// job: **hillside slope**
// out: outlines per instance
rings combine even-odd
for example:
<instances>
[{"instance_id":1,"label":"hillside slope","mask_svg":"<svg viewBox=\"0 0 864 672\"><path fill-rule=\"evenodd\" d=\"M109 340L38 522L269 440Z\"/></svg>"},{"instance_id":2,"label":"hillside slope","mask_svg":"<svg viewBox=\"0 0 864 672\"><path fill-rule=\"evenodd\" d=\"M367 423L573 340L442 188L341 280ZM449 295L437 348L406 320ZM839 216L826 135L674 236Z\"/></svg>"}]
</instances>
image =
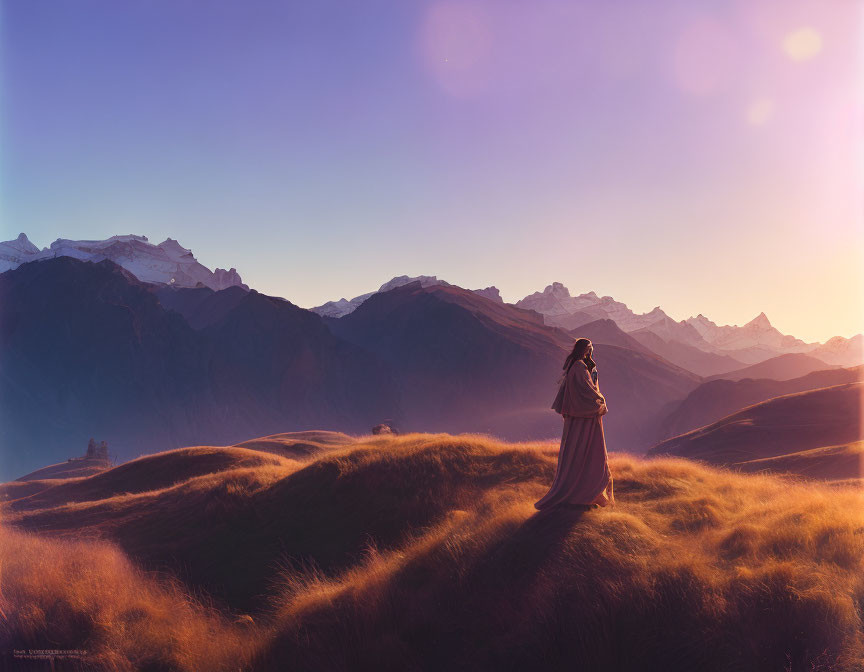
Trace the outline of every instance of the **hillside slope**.
<instances>
[{"instance_id":1,"label":"hillside slope","mask_svg":"<svg viewBox=\"0 0 864 672\"><path fill-rule=\"evenodd\" d=\"M668 670L859 670L864 664L864 631L858 606L864 593L864 496L858 489L805 483L773 476L739 474L673 458L643 460L627 455L611 456L617 504L602 510L537 512L532 505L549 487L555 467L555 444L504 444L480 436L410 435L366 438L300 463L261 452L272 463L232 468L148 492L12 512L5 506L0 553L5 582L0 598L0 637L16 646L35 646L49 638L58 647L84 649L86 669L272 670L309 669L523 670L527 669ZM83 535L101 537L101 541L79 541ZM16 528L40 532L25 537Z\"/></svg>"},{"instance_id":2,"label":"hillside slope","mask_svg":"<svg viewBox=\"0 0 864 672\"><path fill-rule=\"evenodd\" d=\"M805 450L853 442L862 439L862 398L864 383L856 382L779 396L745 408L708 425L658 443L648 451L648 455L672 455L703 460L713 464L729 464L794 453Z\"/></svg>"},{"instance_id":3,"label":"hillside slope","mask_svg":"<svg viewBox=\"0 0 864 672\"><path fill-rule=\"evenodd\" d=\"M864 381L864 366L846 369L841 368L816 371L801 377L785 381L762 379L746 379L738 381L724 380L711 380L700 385L679 402L660 423L660 439L669 438L709 424L743 408L778 396L841 384Z\"/></svg>"},{"instance_id":4,"label":"hillside slope","mask_svg":"<svg viewBox=\"0 0 864 672\"><path fill-rule=\"evenodd\" d=\"M798 474L811 478L838 481L864 477L864 440L843 445L827 446L771 457L757 459L731 464L732 468L747 472L782 472Z\"/></svg>"},{"instance_id":5,"label":"hillside slope","mask_svg":"<svg viewBox=\"0 0 864 672\"><path fill-rule=\"evenodd\" d=\"M701 376L708 376L740 368L742 363L729 355L707 352L687 343L672 339L666 340L649 328L645 328L629 333L631 338L658 355L673 363Z\"/></svg>"},{"instance_id":6,"label":"hillside slope","mask_svg":"<svg viewBox=\"0 0 864 672\"><path fill-rule=\"evenodd\" d=\"M749 366L711 376L709 380L717 379L736 380L741 380L745 378L760 379L768 379L784 381L800 377L816 371L839 368L835 365L828 364L814 356L803 353L786 353Z\"/></svg>"},{"instance_id":7,"label":"hillside slope","mask_svg":"<svg viewBox=\"0 0 864 672\"><path fill-rule=\"evenodd\" d=\"M375 354L391 367L400 387L405 426L415 431L488 432L513 441L560 436L561 418L550 409L563 363L573 343L574 335L545 324L540 313L495 302L454 286L428 286L413 283L371 297L350 315L327 321L335 334ZM601 389L610 401L610 413L604 418L611 449L636 450L649 447L662 408L681 399L702 381L699 377L652 354L600 341L593 352L599 371Z\"/></svg>"},{"instance_id":8,"label":"hillside slope","mask_svg":"<svg viewBox=\"0 0 864 672\"><path fill-rule=\"evenodd\" d=\"M597 319L569 330L570 334L575 338L588 338L595 344L608 344L626 348L644 354L658 356L656 352L641 343L623 330L611 319Z\"/></svg>"},{"instance_id":9,"label":"hillside slope","mask_svg":"<svg viewBox=\"0 0 864 672\"><path fill-rule=\"evenodd\" d=\"M183 445L233 443L253 435L323 426L350 432L366 431L381 420L398 414L399 404L389 372L377 357L333 335L319 316L283 300L234 287L218 292L208 289L166 289L144 284L111 261L92 263L61 257L25 264L0 276L0 478L14 478L44 464L66 459L75 445L85 445L94 434L108 442L111 453L121 459ZM160 295L172 308L162 305Z\"/></svg>"}]
</instances>

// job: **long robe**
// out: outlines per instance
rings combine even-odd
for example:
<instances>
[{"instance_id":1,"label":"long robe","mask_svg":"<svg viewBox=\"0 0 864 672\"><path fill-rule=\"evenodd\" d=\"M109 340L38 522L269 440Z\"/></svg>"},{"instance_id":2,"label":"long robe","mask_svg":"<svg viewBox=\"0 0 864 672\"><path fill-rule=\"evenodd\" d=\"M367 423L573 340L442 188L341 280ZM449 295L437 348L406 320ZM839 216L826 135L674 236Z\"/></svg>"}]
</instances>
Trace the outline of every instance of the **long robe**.
<instances>
[{"instance_id":1,"label":"long robe","mask_svg":"<svg viewBox=\"0 0 864 672\"><path fill-rule=\"evenodd\" d=\"M613 481L608 464L608 458L601 416L607 412L605 400L584 362L580 360L572 365L561 383L553 408L564 416L564 423L556 470L551 489L534 505L538 510L561 505L582 506L614 504Z\"/></svg>"}]
</instances>

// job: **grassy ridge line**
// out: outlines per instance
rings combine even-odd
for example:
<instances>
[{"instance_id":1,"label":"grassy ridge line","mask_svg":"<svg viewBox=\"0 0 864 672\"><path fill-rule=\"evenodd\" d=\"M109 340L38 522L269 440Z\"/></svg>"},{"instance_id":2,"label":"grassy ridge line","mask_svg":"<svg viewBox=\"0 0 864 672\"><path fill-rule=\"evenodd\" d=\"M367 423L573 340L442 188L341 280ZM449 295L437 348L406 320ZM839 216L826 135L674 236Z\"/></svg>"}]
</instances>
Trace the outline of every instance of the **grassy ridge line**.
<instances>
[{"instance_id":1,"label":"grassy ridge line","mask_svg":"<svg viewBox=\"0 0 864 672\"><path fill-rule=\"evenodd\" d=\"M0 544L2 607L7 616L4 635L15 641L56 635L57 623L69 623L64 641L87 641L91 650L121 652L111 658L90 661L100 669L137 669L117 662L150 656L174 669L203 669L188 661L210 655L204 669L234 669L251 655L251 669L535 669L539 660L545 669L571 668L576 660L587 669L758 669L855 670L864 666L861 613L864 602L864 496L858 489L805 483L766 475L743 475L674 458L645 460L614 453L610 458L618 503L614 510L538 515L531 504L548 488L556 456L553 443L505 444L480 436L412 435L363 439L363 445L323 454L302 470L280 473L280 467L245 468L201 476L163 491L175 493L159 505L181 507L192 489L202 498L228 487L236 489L224 507L264 496L260 503L289 501L301 476L310 493L323 488L329 497L347 498L326 515L344 517L361 501L376 516L394 506L397 519L430 508L425 522L391 538L369 537L360 560L337 571L292 566L270 576L270 608L255 615L255 624L234 624L231 617L208 611L187 595L116 561L99 563L105 547L76 543L81 565L55 563L60 579L43 583L30 558L65 554L50 545L66 543L8 531L18 541ZM75 617L43 620L27 604L47 612L58 603ZM74 590L67 587L84 568L94 580ZM133 618L139 636L123 638L137 607L146 615ZM144 608L148 602L178 605L152 614ZM206 632L223 637L226 647L210 647ZM117 505L115 498L72 506L88 507ZM363 484L371 494L363 501L349 498ZM240 477L257 484L249 490L236 484ZM185 628L201 641L185 640Z\"/></svg>"}]
</instances>

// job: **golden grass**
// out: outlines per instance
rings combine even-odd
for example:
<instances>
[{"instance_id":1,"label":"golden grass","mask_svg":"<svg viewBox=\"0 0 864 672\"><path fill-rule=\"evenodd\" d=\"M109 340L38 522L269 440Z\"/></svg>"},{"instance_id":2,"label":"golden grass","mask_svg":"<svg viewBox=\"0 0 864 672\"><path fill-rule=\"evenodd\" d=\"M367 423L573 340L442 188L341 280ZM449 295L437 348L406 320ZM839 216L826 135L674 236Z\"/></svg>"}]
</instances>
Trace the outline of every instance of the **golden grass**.
<instances>
[{"instance_id":1,"label":"golden grass","mask_svg":"<svg viewBox=\"0 0 864 672\"><path fill-rule=\"evenodd\" d=\"M288 464L284 458L257 451L234 447L197 446L166 451L144 456L88 477L39 481L41 487L28 497L20 497L10 505L12 510L47 508L75 502L101 501L120 495L155 492L203 475L209 476L233 469L283 465ZM5 493L10 501L15 493L10 491Z\"/></svg>"},{"instance_id":2,"label":"golden grass","mask_svg":"<svg viewBox=\"0 0 864 672\"><path fill-rule=\"evenodd\" d=\"M506 444L481 435L414 435L363 437L300 463L292 461L202 475L159 490L8 514L6 524L64 535L97 533L122 545L133 562L104 542L73 542L5 530L0 551L4 637L33 646L47 639L93 652L90 662L96 669L130 669L144 660L157 669L351 670L364 669L808 670L864 670L864 493L855 483L830 485L765 474L741 474L675 458L642 459L614 452L610 457L617 502L614 507L586 512L537 512L532 506L551 483L557 446L547 443ZM182 560L174 569L187 585L141 572L157 558ZM205 587L211 594L228 585L221 613L199 604ZM245 592L259 592L266 586L264 601L245 601ZM251 605L252 620L237 615Z\"/></svg>"},{"instance_id":3,"label":"golden grass","mask_svg":"<svg viewBox=\"0 0 864 672\"><path fill-rule=\"evenodd\" d=\"M830 480L845 480L852 475L864 476L864 440L841 445L827 446L795 452L790 454L751 460L730 465L734 469L750 472L759 471L786 472L810 478Z\"/></svg>"},{"instance_id":4,"label":"golden grass","mask_svg":"<svg viewBox=\"0 0 864 672\"><path fill-rule=\"evenodd\" d=\"M81 650L85 652L80 660L58 661L58 669L74 669L124 671L148 669L183 670L233 670L247 668L253 646L241 626L233 624L223 615L195 600L180 586L164 577L154 578L136 569L125 555L107 543L59 541L0 527L0 641L4 643L2 654L6 669L49 669L37 667L37 661L14 659L13 649Z\"/></svg>"}]
</instances>

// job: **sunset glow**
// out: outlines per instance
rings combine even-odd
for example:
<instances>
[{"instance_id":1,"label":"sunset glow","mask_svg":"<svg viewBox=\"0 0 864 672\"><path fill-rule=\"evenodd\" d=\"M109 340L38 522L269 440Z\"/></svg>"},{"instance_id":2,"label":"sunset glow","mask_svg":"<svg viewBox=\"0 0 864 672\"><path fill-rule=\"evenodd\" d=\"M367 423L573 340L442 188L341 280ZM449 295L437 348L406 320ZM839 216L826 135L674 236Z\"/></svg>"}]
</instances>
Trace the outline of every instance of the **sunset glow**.
<instances>
[{"instance_id":1,"label":"sunset glow","mask_svg":"<svg viewBox=\"0 0 864 672\"><path fill-rule=\"evenodd\" d=\"M3 240L25 231L40 248L59 237L100 239L122 232L181 239L208 267L236 267L251 286L307 307L373 290L395 275L436 275L468 288L496 285L510 302L560 280L577 293L593 290L646 312L658 304L677 320L702 312L718 323L743 324L764 310L778 329L809 341L858 334L864 321L861 144L861 11L857 3L800 0L669 3L503 3L484 0L359 5L340 3L293 4L173 3L164 12L95 0L60 0L48 22L34 3L7 3L2 28L4 83L0 196Z\"/></svg>"}]
</instances>

